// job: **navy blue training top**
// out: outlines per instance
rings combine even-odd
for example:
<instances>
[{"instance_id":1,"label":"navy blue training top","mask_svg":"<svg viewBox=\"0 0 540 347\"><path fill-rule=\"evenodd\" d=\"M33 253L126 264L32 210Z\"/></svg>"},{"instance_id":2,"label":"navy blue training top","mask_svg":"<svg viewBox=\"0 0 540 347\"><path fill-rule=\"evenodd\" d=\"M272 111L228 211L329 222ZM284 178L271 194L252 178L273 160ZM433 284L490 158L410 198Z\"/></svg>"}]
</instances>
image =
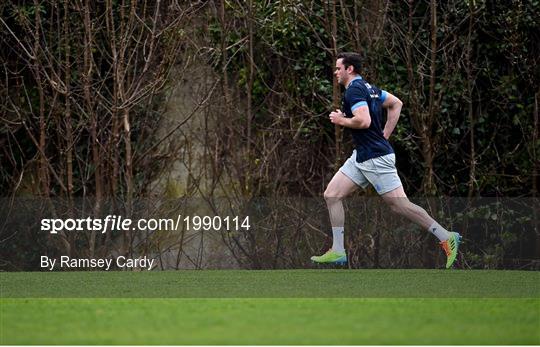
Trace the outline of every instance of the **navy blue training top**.
<instances>
[{"instance_id":1,"label":"navy blue training top","mask_svg":"<svg viewBox=\"0 0 540 347\"><path fill-rule=\"evenodd\" d=\"M355 129L349 128L352 134L356 148L356 161L360 163L367 160L393 153L395 152L389 142L383 137L383 110L382 105L387 95L386 91L382 90L370 84L360 77L355 77L349 84L345 91L342 101L342 108L347 118L352 118L354 109L363 106L368 106L371 119L371 123L368 129Z\"/></svg>"}]
</instances>

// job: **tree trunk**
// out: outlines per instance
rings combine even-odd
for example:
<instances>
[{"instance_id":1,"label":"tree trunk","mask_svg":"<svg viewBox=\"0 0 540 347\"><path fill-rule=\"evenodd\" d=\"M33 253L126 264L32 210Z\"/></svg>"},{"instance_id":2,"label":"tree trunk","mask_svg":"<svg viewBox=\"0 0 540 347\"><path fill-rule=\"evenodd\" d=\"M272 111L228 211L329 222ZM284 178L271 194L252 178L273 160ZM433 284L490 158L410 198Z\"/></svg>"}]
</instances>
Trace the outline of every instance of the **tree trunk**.
<instances>
[{"instance_id":1,"label":"tree trunk","mask_svg":"<svg viewBox=\"0 0 540 347\"><path fill-rule=\"evenodd\" d=\"M539 122L538 117L538 99L540 95L540 91L535 94L533 115L534 119L533 123L532 150L533 163L532 184L533 213L533 225L536 237L536 254L540 254L540 232L538 216L538 208L540 207L538 199L538 171L539 163L537 155L538 133Z\"/></svg>"},{"instance_id":2,"label":"tree trunk","mask_svg":"<svg viewBox=\"0 0 540 347\"><path fill-rule=\"evenodd\" d=\"M423 154L425 163L425 172L423 188L425 193L429 195L435 194L436 188L434 182L433 160L434 156L434 146L432 136L432 129L436 112L435 97L436 66L437 50L437 4L436 0L431 0L430 3L431 14L430 65L429 107L427 120L424 122L423 131L421 135L423 146Z\"/></svg>"},{"instance_id":3,"label":"tree trunk","mask_svg":"<svg viewBox=\"0 0 540 347\"><path fill-rule=\"evenodd\" d=\"M45 109L45 97L43 87L43 81L41 77L41 69L39 59L41 55L40 50L40 32L41 24L40 11L36 10L35 15L34 52L35 58L32 69L36 80L36 85L38 90L39 100L39 170L39 183L41 186L41 192L44 197L49 197L50 193L49 188L49 177L47 161L45 149L46 145L46 132ZM37 9L39 5L38 0L34 0L34 5Z\"/></svg>"},{"instance_id":4,"label":"tree trunk","mask_svg":"<svg viewBox=\"0 0 540 347\"><path fill-rule=\"evenodd\" d=\"M69 201L72 202L73 188L73 148L74 144L72 128L71 107L70 94L71 74L69 28L68 2L64 2L64 38L65 60L65 83L66 87L65 102L65 110L64 114L66 129L66 173L67 193Z\"/></svg>"},{"instance_id":5,"label":"tree trunk","mask_svg":"<svg viewBox=\"0 0 540 347\"><path fill-rule=\"evenodd\" d=\"M331 47L333 55L332 66L334 66L335 61L338 54L337 47L337 22L336 5L335 1L332 1L331 26L332 34L332 38ZM337 171L342 164L342 155L343 137L342 130L341 126L335 124L335 134L336 154L334 164L334 171ZM333 94L332 99L333 103L333 107L332 111L341 108L340 103L340 87L338 83L336 78L334 76L333 81Z\"/></svg>"},{"instance_id":6,"label":"tree trunk","mask_svg":"<svg viewBox=\"0 0 540 347\"><path fill-rule=\"evenodd\" d=\"M476 162L475 139L475 132L474 127L475 125L473 103L473 76L471 58L472 52L471 45L473 29L473 5L470 1L469 8L469 20L467 44L465 55L467 78L467 88L468 98L467 102L468 106L469 132L469 136L470 152L468 194L468 199L471 199L476 189Z\"/></svg>"},{"instance_id":7,"label":"tree trunk","mask_svg":"<svg viewBox=\"0 0 540 347\"><path fill-rule=\"evenodd\" d=\"M253 109L252 105L254 77L254 41L253 24L254 20L253 15L253 0L249 0L248 7L248 17L247 21L248 25L248 33L249 37L248 40L249 54L248 64L249 68L247 84L247 154L246 152L247 167L245 173L245 179L244 190L247 195L251 190L251 146L252 136L251 132L252 126Z\"/></svg>"},{"instance_id":8,"label":"tree trunk","mask_svg":"<svg viewBox=\"0 0 540 347\"><path fill-rule=\"evenodd\" d=\"M85 46L84 44L83 72L82 76L83 82L83 90L87 112L88 112L90 119L91 152L94 169L95 199L93 213L96 217L100 215L102 195L103 195L102 180L102 163L101 152L98 137L98 117L94 106L94 102L92 98L91 89L93 65L91 50L93 46L92 29L90 17L90 5L89 0L85 0L83 11L85 32L84 34ZM89 256L92 257L95 255L96 231L92 230L90 234L89 243Z\"/></svg>"}]
</instances>

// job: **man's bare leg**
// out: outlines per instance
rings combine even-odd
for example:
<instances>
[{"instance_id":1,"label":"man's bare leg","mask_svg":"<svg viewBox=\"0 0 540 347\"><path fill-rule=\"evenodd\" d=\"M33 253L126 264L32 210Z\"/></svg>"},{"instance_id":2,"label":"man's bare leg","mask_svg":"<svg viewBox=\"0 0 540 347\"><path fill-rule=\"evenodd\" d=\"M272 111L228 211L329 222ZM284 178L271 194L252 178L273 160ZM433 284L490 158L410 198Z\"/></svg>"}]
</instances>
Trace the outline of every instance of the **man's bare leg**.
<instances>
[{"instance_id":1,"label":"man's bare leg","mask_svg":"<svg viewBox=\"0 0 540 347\"><path fill-rule=\"evenodd\" d=\"M342 200L356 190L358 187L352 180L340 171L338 171L334 176L328 185L324 193L324 197L329 211L330 221L332 226L333 236L333 241L332 250L340 252L344 252L344 222L345 218L343 204Z\"/></svg>"},{"instance_id":2,"label":"man's bare leg","mask_svg":"<svg viewBox=\"0 0 540 347\"><path fill-rule=\"evenodd\" d=\"M405 217L416 224L420 226L424 229L430 231L442 241L447 240L450 236L449 232L438 224L423 208L410 202L406 195L402 186L401 186L381 196L390 208L394 212Z\"/></svg>"},{"instance_id":3,"label":"man's bare leg","mask_svg":"<svg viewBox=\"0 0 540 347\"><path fill-rule=\"evenodd\" d=\"M402 187L399 187L394 190L382 195L383 200L387 203L394 212L403 216L432 233L441 241L440 244L446 254L447 258L446 268L450 268L455 261L458 253L458 248L461 241L461 236L455 232L450 232L444 228L437 222L422 208L409 201Z\"/></svg>"}]
</instances>

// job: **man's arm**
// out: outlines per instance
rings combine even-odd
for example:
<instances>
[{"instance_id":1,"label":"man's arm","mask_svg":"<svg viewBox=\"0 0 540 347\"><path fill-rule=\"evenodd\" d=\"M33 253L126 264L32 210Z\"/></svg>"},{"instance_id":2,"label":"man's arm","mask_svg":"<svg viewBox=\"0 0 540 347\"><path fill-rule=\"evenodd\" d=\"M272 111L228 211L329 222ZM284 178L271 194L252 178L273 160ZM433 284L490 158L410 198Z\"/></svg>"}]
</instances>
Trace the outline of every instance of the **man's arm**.
<instances>
[{"instance_id":1,"label":"man's arm","mask_svg":"<svg viewBox=\"0 0 540 347\"><path fill-rule=\"evenodd\" d=\"M398 98L391 94L387 92L386 97L382 105L383 107L387 109L387 121L384 128L383 132L383 136L388 139L394 130L399 118L403 103Z\"/></svg>"},{"instance_id":2,"label":"man's arm","mask_svg":"<svg viewBox=\"0 0 540 347\"><path fill-rule=\"evenodd\" d=\"M361 106L353 110L353 118L346 118L344 114L339 109L331 113L329 117L332 123L340 125L346 127L356 129L368 129L371 123L371 118L369 112L369 108L366 106Z\"/></svg>"}]
</instances>

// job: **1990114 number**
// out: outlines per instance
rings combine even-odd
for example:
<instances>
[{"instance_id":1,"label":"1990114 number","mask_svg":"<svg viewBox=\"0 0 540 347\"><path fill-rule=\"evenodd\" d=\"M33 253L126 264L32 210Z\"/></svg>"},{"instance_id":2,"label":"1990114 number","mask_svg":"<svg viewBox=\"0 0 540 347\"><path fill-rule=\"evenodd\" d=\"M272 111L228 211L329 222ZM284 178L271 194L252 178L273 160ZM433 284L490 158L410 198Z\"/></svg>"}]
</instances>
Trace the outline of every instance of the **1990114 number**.
<instances>
[{"instance_id":1,"label":"1990114 number","mask_svg":"<svg viewBox=\"0 0 540 347\"><path fill-rule=\"evenodd\" d=\"M186 230L200 231L201 230L207 231L212 230L219 230L224 229L228 231L250 230L250 225L249 216L242 217L236 216L233 217L229 216L225 217L217 216L200 216L197 215L193 216L187 216L182 219L185 224Z\"/></svg>"}]
</instances>

